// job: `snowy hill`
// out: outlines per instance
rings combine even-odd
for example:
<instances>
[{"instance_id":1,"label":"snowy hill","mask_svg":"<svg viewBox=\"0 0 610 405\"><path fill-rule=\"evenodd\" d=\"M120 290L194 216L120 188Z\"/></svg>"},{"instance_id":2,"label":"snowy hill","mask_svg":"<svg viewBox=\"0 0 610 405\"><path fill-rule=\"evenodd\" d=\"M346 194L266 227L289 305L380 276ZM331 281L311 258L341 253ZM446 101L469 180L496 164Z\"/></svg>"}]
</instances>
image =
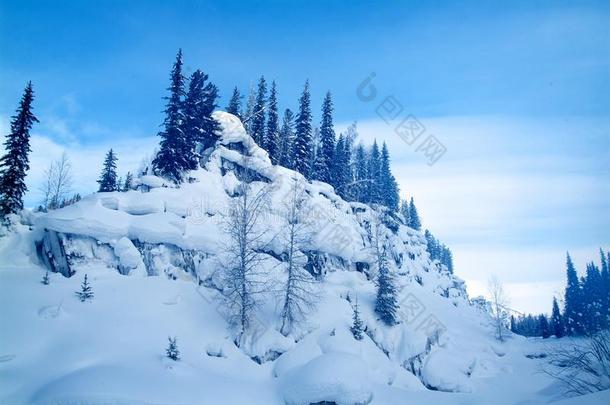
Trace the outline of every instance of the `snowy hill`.
<instances>
[{"instance_id":1,"label":"snowy hill","mask_svg":"<svg viewBox=\"0 0 610 405\"><path fill-rule=\"evenodd\" d=\"M139 177L132 191L93 194L70 206L46 214L28 213L10 234L0 238L0 291L2 325L0 335L0 403L219 403L304 404L333 401L339 404L379 404L436 401L463 403L490 403L495 393L484 383L521 370L534 361L524 357L525 339L514 337L505 345L494 341L491 321L486 313L469 302L463 281L428 256L424 234L405 226L401 217L383 208L343 201L327 183L307 182L299 173L271 164L266 152L255 144L236 117L223 112L214 113L223 128L217 145L204 153L200 169L189 173L190 180L177 188L152 175ZM225 225L230 207L246 179L254 190L266 189L265 213L255 225L261 236L256 242L266 280L275 287L266 291L246 337L236 346L236 333L224 306L222 272L230 242ZM286 278L286 203L296 182L304 186L308 235L300 250L304 259L298 264L315 278L316 304L288 334L281 334L278 305ZM382 237L389 265L398 287L398 325L386 326L374 312L376 288L375 242ZM549 396L531 388L533 384L550 384L539 375L510 397L536 401ZM360 342L349 332L356 298L366 330ZM95 294L93 301L81 303L74 295L86 273ZM163 357L168 335L177 337L181 360L176 362ZM39 283L45 268L52 270L49 286Z\"/></svg>"}]
</instances>

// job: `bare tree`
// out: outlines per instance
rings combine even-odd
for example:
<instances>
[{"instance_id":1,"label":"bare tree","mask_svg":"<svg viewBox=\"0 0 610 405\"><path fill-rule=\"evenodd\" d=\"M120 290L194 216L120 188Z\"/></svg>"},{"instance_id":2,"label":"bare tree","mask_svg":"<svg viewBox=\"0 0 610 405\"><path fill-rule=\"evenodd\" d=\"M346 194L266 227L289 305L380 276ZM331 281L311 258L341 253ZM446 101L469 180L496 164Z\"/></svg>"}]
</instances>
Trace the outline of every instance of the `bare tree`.
<instances>
[{"instance_id":1,"label":"bare tree","mask_svg":"<svg viewBox=\"0 0 610 405\"><path fill-rule=\"evenodd\" d=\"M265 277L265 271L262 265L263 257L260 252L266 231L261 220L268 203L268 190L267 186L244 180L237 189L238 196L233 199L229 208L228 214L224 216L224 223L229 240L225 253L227 262L223 264L223 282L222 291L232 318L232 322L240 328L235 343L240 346L243 337L249 328L252 315L259 302L259 297L269 290ZM260 188L255 191L255 186Z\"/></svg>"},{"instance_id":2,"label":"bare tree","mask_svg":"<svg viewBox=\"0 0 610 405\"><path fill-rule=\"evenodd\" d=\"M285 204L283 216L287 223L286 231L283 235L285 239L284 243L287 256L286 266L287 274L286 284L283 291L283 301L281 313L282 321L280 332L285 335L289 334L295 322L303 318L305 311L314 307L318 294L314 287L315 281L314 277L305 270L302 265L306 261L306 257L302 252L303 247L309 242L307 235L309 226L305 217L307 204L305 188L295 175L290 192Z\"/></svg>"},{"instance_id":3,"label":"bare tree","mask_svg":"<svg viewBox=\"0 0 610 405\"><path fill-rule=\"evenodd\" d=\"M549 364L542 369L545 373L560 381L564 387L566 395L583 395L604 390L610 388L610 331L606 330L585 339L574 339L564 343L551 351L549 357Z\"/></svg>"},{"instance_id":4,"label":"bare tree","mask_svg":"<svg viewBox=\"0 0 610 405\"><path fill-rule=\"evenodd\" d=\"M488 291L491 301L491 310L496 330L496 336L498 340L503 341L504 339L504 330L507 317L507 313L505 310L509 303L509 299L507 294L504 289L502 282L493 274L488 281Z\"/></svg>"},{"instance_id":5,"label":"bare tree","mask_svg":"<svg viewBox=\"0 0 610 405\"><path fill-rule=\"evenodd\" d=\"M43 194L42 206L46 210L59 208L64 200L66 200L71 191L72 185L71 164L66 153L64 152L59 160L52 162L49 167L45 172L45 178L44 182L40 188Z\"/></svg>"}]
</instances>

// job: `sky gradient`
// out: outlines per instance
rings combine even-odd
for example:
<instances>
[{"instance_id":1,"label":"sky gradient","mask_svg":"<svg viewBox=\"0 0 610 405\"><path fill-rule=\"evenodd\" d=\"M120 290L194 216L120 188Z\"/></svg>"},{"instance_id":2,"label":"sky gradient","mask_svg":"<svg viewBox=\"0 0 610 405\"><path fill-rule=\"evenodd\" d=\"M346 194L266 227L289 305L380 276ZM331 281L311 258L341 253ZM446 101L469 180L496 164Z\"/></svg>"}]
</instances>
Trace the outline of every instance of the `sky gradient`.
<instances>
[{"instance_id":1,"label":"sky gradient","mask_svg":"<svg viewBox=\"0 0 610 405\"><path fill-rule=\"evenodd\" d=\"M35 110L41 122L33 131L32 169L27 179L31 191L26 202L31 206L40 200L37 190L44 169L66 149L74 164L77 191L93 192L105 150L113 146L118 152L120 173L136 169L141 159L155 148L170 67L179 46L183 49L186 73L201 67L221 89L220 107L225 107L233 85L244 91L262 74L278 83L280 108L295 108L304 80L311 79L314 120L318 121L323 94L332 90L338 131L357 120L362 141L369 143L375 138L387 141L403 197L415 196L424 225L454 250L457 274L467 280L471 294L482 293L489 274L497 274L509 287L514 308L525 311L548 311L553 294L563 289L565 252L570 249L581 272L586 260L598 260L597 248L610 249L610 6L607 2L523 1L500 6L499 2L354 2L291 2L269 1L238 2L72 1L3 1L0 5L0 128L4 134L27 79L33 81L36 93ZM431 167L422 154L403 142L375 110L386 96L394 96L406 114L412 114L448 148L446 154ZM355 89L373 71L378 97L370 103L358 99Z\"/></svg>"}]
</instances>

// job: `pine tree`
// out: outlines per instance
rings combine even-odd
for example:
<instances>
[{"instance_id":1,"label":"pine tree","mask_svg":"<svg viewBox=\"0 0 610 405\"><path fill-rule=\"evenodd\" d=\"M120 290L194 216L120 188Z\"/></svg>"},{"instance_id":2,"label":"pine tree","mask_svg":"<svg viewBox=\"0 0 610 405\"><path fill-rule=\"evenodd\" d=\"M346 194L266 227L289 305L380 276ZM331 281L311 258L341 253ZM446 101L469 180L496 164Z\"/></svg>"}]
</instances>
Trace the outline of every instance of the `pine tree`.
<instances>
[{"instance_id":1,"label":"pine tree","mask_svg":"<svg viewBox=\"0 0 610 405\"><path fill-rule=\"evenodd\" d=\"M550 337L551 333L550 331L547 317L543 314L540 314L538 318L539 328L539 332L540 336L541 336L546 339L546 338Z\"/></svg>"},{"instance_id":2,"label":"pine tree","mask_svg":"<svg viewBox=\"0 0 610 405\"><path fill-rule=\"evenodd\" d=\"M584 323L587 334L592 334L598 332L602 326L602 313L605 312L603 308L603 286L601 274L597 266L592 262L587 265L585 281L582 286L582 295L584 307Z\"/></svg>"},{"instance_id":3,"label":"pine tree","mask_svg":"<svg viewBox=\"0 0 610 405\"><path fill-rule=\"evenodd\" d=\"M566 331L568 335L574 335L581 334L583 331L581 320L582 316L581 295L580 290L580 283L570 255L568 252L566 261L567 271L567 284L565 292L565 313L564 315Z\"/></svg>"},{"instance_id":4,"label":"pine tree","mask_svg":"<svg viewBox=\"0 0 610 405\"><path fill-rule=\"evenodd\" d=\"M353 323L351 329L353 335L356 340L362 340L364 336L363 337L364 326L360 316L357 298L354 303L353 312Z\"/></svg>"},{"instance_id":5,"label":"pine tree","mask_svg":"<svg viewBox=\"0 0 610 405\"><path fill-rule=\"evenodd\" d=\"M171 74L171 83L169 88L170 96L166 97L167 101L165 112L164 129L158 134L161 138L160 149L152 163L154 172L178 184L182 182L182 173L189 168L191 164L188 154L184 152L190 149L189 148L186 137L183 131L182 126L184 119L184 115L182 110L184 93L184 78L182 74L182 51L179 49Z\"/></svg>"},{"instance_id":6,"label":"pine tree","mask_svg":"<svg viewBox=\"0 0 610 405\"><path fill-rule=\"evenodd\" d=\"M293 120L294 115L290 109L286 109L284 113L282 125L280 132L280 140L279 163L282 166L292 169L294 165L293 164L292 154L293 148L294 137Z\"/></svg>"},{"instance_id":7,"label":"pine tree","mask_svg":"<svg viewBox=\"0 0 610 405\"><path fill-rule=\"evenodd\" d=\"M30 130L34 122L39 122L32 112L32 104L34 96L31 82L28 82L25 89L18 108L11 121L10 132L7 136L4 145L5 153L0 159L0 215L4 217L10 214L17 213L23 209L23 197L28 189L25 183L26 173L29 169L30 135Z\"/></svg>"},{"instance_id":8,"label":"pine tree","mask_svg":"<svg viewBox=\"0 0 610 405\"><path fill-rule=\"evenodd\" d=\"M88 278L86 273L84 279L84 280L81 285L81 291L77 291L75 294L77 295L81 302L84 302L88 300L92 300L94 296L94 294L90 285L88 282Z\"/></svg>"},{"instance_id":9,"label":"pine tree","mask_svg":"<svg viewBox=\"0 0 610 405\"><path fill-rule=\"evenodd\" d=\"M601 287L600 285L601 297L602 308L601 315L601 325L602 329L607 329L610 325L610 262L609 264L610 257L607 259L602 249L600 247L601 265Z\"/></svg>"},{"instance_id":10,"label":"pine tree","mask_svg":"<svg viewBox=\"0 0 610 405\"><path fill-rule=\"evenodd\" d=\"M414 229L417 230L421 230L421 224L414 201L413 196L410 200L409 207L409 226Z\"/></svg>"},{"instance_id":11,"label":"pine tree","mask_svg":"<svg viewBox=\"0 0 610 405\"><path fill-rule=\"evenodd\" d=\"M272 81L268 105L268 110L267 129L265 139L265 146L268 153L273 164L278 164L280 159L280 138L279 121L277 101L277 93L275 81Z\"/></svg>"},{"instance_id":12,"label":"pine tree","mask_svg":"<svg viewBox=\"0 0 610 405\"><path fill-rule=\"evenodd\" d=\"M317 159L318 162L315 173L315 179L321 181L331 184L333 184L332 173L332 168L335 151L335 135L332 116L333 110L333 105L330 91L326 93L323 103L322 110L322 116L320 128L320 143L321 147ZM343 150L339 149L340 153L343 154ZM342 165L346 165L344 161Z\"/></svg>"},{"instance_id":13,"label":"pine tree","mask_svg":"<svg viewBox=\"0 0 610 405\"><path fill-rule=\"evenodd\" d=\"M394 280L387 265L387 262L385 258L385 253L382 253L381 263L378 274L378 286L375 310L387 325L392 326L396 324L396 313L398 306L396 296L396 289L394 284Z\"/></svg>"},{"instance_id":14,"label":"pine tree","mask_svg":"<svg viewBox=\"0 0 610 405\"><path fill-rule=\"evenodd\" d=\"M354 195L356 201L363 203L367 202L367 196L369 193L370 186L370 182L368 178L367 167L367 158L365 150L363 145L359 144L356 148L354 163L355 171L355 184L354 189L355 197Z\"/></svg>"},{"instance_id":15,"label":"pine tree","mask_svg":"<svg viewBox=\"0 0 610 405\"><path fill-rule=\"evenodd\" d=\"M110 149L105 158L104 164L100 178L97 182L99 183L99 187L98 192L111 192L117 190L117 174L116 172L117 166L116 166L118 158L117 158L112 149Z\"/></svg>"},{"instance_id":16,"label":"pine tree","mask_svg":"<svg viewBox=\"0 0 610 405\"><path fill-rule=\"evenodd\" d=\"M380 188L381 200L382 204L394 211L398 210L399 198L399 192L397 183L391 172L389 153L386 143L384 141L382 148L381 156L379 190Z\"/></svg>"},{"instance_id":17,"label":"pine tree","mask_svg":"<svg viewBox=\"0 0 610 405\"><path fill-rule=\"evenodd\" d=\"M557 300L554 296L553 299L552 312L551 319L551 323L550 328L552 333L558 338L564 337L565 332L564 327L563 320L558 304Z\"/></svg>"},{"instance_id":18,"label":"pine tree","mask_svg":"<svg viewBox=\"0 0 610 405\"><path fill-rule=\"evenodd\" d=\"M251 130L252 131L251 135L259 147L265 148L265 117L266 95L266 82L263 75L260 77L258 85L258 90L254 107Z\"/></svg>"},{"instance_id":19,"label":"pine tree","mask_svg":"<svg viewBox=\"0 0 610 405\"><path fill-rule=\"evenodd\" d=\"M340 134L337 140L335 150L332 159L332 170L331 174L332 184L339 195L343 197L348 180L345 168L348 167L347 157L345 155L345 139L343 134ZM326 169L324 166L324 159L321 159L321 171L325 173Z\"/></svg>"},{"instance_id":20,"label":"pine tree","mask_svg":"<svg viewBox=\"0 0 610 405\"><path fill-rule=\"evenodd\" d=\"M305 176L308 176L311 168L310 163L313 154L312 149L313 145L312 140L312 118L310 104L309 82L307 80L299 103L299 113L296 120L296 132L293 150L293 159L294 163L293 168Z\"/></svg>"},{"instance_id":21,"label":"pine tree","mask_svg":"<svg viewBox=\"0 0 610 405\"><path fill-rule=\"evenodd\" d=\"M133 182L133 175L128 171L125 178L123 185L123 187L121 191L126 192L130 190L131 190Z\"/></svg>"},{"instance_id":22,"label":"pine tree","mask_svg":"<svg viewBox=\"0 0 610 405\"><path fill-rule=\"evenodd\" d=\"M180 360L180 355L177 344L177 338L175 337L168 337L168 347L166 350L166 357L174 361L176 361Z\"/></svg>"},{"instance_id":23,"label":"pine tree","mask_svg":"<svg viewBox=\"0 0 610 405\"><path fill-rule=\"evenodd\" d=\"M45 274L40 282L44 285L48 285L50 284L50 280L48 271L46 271Z\"/></svg>"},{"instance_id":24,"label":"pine tree","mask_svg":"<svg viewBox=\"0 0 610 405\"><path fill-rule=\"evenodd\" d=\"M241 119L242 119L241 112L241 95L237 87L233 88L233 92L228 105L226 108L226 111L236 116Z\"/></svg>"},{"instance_id":25,"label":"pine tree","mask_svg":"<svg viewBox=\"0 0 610 405\"><path fill-rule=\"evenodd\" d=\"M381 171L381 167L380 154L378 146L376 140L374 140L369 159L368 168L368 178L370 179L369 194L367 201L368 202L377 204L382 202L381 199L381 194L380 183L381 177L380 175Z\"/></svg>"}]
</instances>

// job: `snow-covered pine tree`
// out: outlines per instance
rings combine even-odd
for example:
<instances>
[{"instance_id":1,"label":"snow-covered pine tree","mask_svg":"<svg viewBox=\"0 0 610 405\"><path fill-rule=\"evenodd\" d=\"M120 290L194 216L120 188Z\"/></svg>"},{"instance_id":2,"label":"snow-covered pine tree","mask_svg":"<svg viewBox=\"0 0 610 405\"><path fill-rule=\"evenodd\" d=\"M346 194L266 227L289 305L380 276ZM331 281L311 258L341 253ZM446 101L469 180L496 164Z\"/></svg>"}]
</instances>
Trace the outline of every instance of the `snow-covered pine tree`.
<instances>
[{"instance_id":1,"label":"snow-covered pine tree","mask_svg":"<svg viewBox=\"0 0 610 405\"><path fill-rule=\"evenodd\" d=\"M236 85L236 87L234 87L232 95L226 109L227 112L232 114L236 116L241 119L242 119L241 112L241 95L239 90Z\"/></svg>"},{"instance_id":2,"label":"snow-covered pine tree","mask_svg":"<svg viewBox=\"0 0 610 405\"><path fill-rule=\"evenodd\" d=\"M280 138L279 119L277 101L277 90L275 81L272 81L268 103L268 111L267 126L265 138L265 145L266 149L269 154L270 159L273 164L278 164L280 159Z\"/></svg>"},{"instance_id":3,"label":"snow-covered pine tree","mask_svg":"<svg viewBox=\"0 0 610 405\"><path fill-rule=\"evenodd\" d=\"M28 82L15 114L12 118L10 126L10 132L7 136L4 145L5 154L0 159L0 214L3 218L9 214L17 213L23 209L23 197L27 190L25 179L26 173L29 169L30 135L30 130L34 122L39 122L32 111L32 104L34 96L31 82Z\"/></svg>"},{"instance_id":4,"label":"snow-covered pine tree","mask_svg":"<svg viewBox=\"0 0 610 405\"><path fill-rule=\"evenodd\" d=\"M130 190L131 190L133 182L133 176L130 171L128 171L125 178L123 185L123 187L121 191L126 192Z\"/></svg>"},{"instance_id":5,"label":"snow-covered pine tree","mask_svg":"<svg viewBox=\"0 0 610 405\"><path fill-rule=\"evenodd\" d=\"M81 285L81 291L78 291L75 293L81 302L84 302L88 300L92 300L94 296L94 294L92 290L92 288L88 282L88 277L85 273L84 278L84 279Z\"/></svg>"},{"instance_id":6,"label":"snow-covered pine tree","mask_svg":"<svg viewBox=\"0 0 610 405\"><path fill-rule=\"evenodd\" d=\"M344 142L342 150L342 160L344 164L340 171L340 176L343 180L344 184L343 189L340 195L347 201L355 201L355 171L352 158L352 153L354 138L354 134L351 133L352 130L355 131L355 123L347 129L344 139Z\"/></svg>"},{"instance_id":7,"label":"snow-covered pine tree","mask_svg":"<svg viewBox=\"0 0 610 405\"><path fill-rule=\"evenodd\" d=\"M48 285L50 284L50 280L48 271L46 271L41 281L42 284L44 285Z\"/></svg>"},{"instance_id":8,"label":"snow-covered pine tree","mask_svg":"<svg viewBox=\"0 0 610 405\"><path fill-rule=\"evenodd\" d=\"M607 259L602 249L600 247L601 265L601 280L602 302L602 329L607 329L610 325L610 267L609 258Z\"/></svg>"},{"instance_id":9,"label":"snow-covered pine tree","mask_svg":"<svg viewBox=\"0 0 610 405\"><path fill-rule=\"evenodd\" d=\"M320 149L318 152L316 162L315 179L321 181L331 184L333 184L332 171L333 159L335 151L335 135L332 116L333 110L333 105L330 91L327 92L322 105L322 116L320 128ZM341 148L341 152L343 155L343 151Z\"/></svg>"},{"instance_id":10,"label":"snow-covered pine tree","mask_svg":"<svg viewBox=\"0 0 610 405\"><path fill-rule=\"evenodd\" d=\"M310 104L309 82L307 79L299 103L299 112L296 119L295 136L293 147L293 168L305 176L309 175L311 167L310 168L313 147L312 138L312 118Z\"/></svg>"},{"instance_id":11,"label":"snow-covered pine tree","mask_svg":"<svg viewBox=\"0 0 610 405\"><path fill-rule=\"evenodd\" d=\"M349 168L349 162L347 162L347 157L345 153L346 148L344 135L341 133L337 139L331 163L331 180L336 192L343 198L344 198L346 188L348 181L346 169Z\"/></svg>"},{"instance_id":12,"label":"snow-covered pine tree","mask_svg":"<svg viewBox=\"0 0 610 405\"><path fill-rule=\"evenodd\" d=\"M384 251L380 260L380 265L378 273L378 285L375 310L380 317L387 325L392 326L397 323L396 313L398 308L396 293L395 282L388 266Z\"/></svg>"},{"instance_id":13,"label":"snow-covered pine tree","mask_svg":"<svg viewBox=\"0 0 610 405\"><path fill-rule=\"evenodd\" d=\"M256 93L254 86L251 81L248 90L248 94L245 111L243 112L242 119L243 124L246 131L252 137L252 126L255 113Z\"/></svg>"},{"instance_id":14,"label":"snow-covered pine tree","mask_svg":"<svg viewBox=\"0 0 610 405\"><path fill-rule=\"evenodd\" d=\"M116 171L117 167L117 161L118 159L111 148L107 153L104 162L102 172L98 181L99 185L98 192L111 192L117 190L117 175Z\"/></svg>"},{"instance_id":15,"label":"snow-covered pine tree","mask_svg":"<svg viewBox=\"0 0 610 405\"><path fill-rule=\"evenodd\" d=\"M196 144L200 139L202 134L202 130L201 126L203 117L204 94L203 96L205 81L207 77L201 70L195 70L190 77L188 89L184 100L182 109L183 113L183 119L181 128L184 135L186 149L184 152L188 161L188 169L193 170L197 168Z\"/></svg>"},{"instance_id":16,"label":"snow-covered pine tree","mask_svg":"<svg viewBox=\"0 0 610 405\"><path fill-rule=\"evenodd\" d=\"M168 346L166 350L166 357L174 361L176 361L180 360L180 353L178 349L177 342L177 338L175 337L168 337Z\"/></svg>"},{"instance_id":17,"label":"snow-covered pine tree","mask_svg":"<svg viewBox=\"0 0 610 405\"><path fill-rule=\"evenodd\" d=\"M547 317L543 314L540 314L538 318L540 335L541 336L546 339L546 338L550 337L551 334Z\"/></svg>"},{"instance_id":18,"label":"snow-covered pine tree","mask_svg":"<svg viewBox=\"0 0 610 405\"><path fill-rule=\"evenodd\" d=\"M553 297L552 312L551 317L550 328L551 332L558 338L563 337L565 333L565 329L564 327L563 320L556 297Z\"/></svg>"},{"instance_id":19,"label":"snow-covered pine tree","mask_svg":"<svg viewBox=\"0 0 610 405\"><path fill-rule=\"evenodd\" d=\"M153 169L155 173L168 179L177 184L181 183L183 172L190 167L189 156L185 151L189 150L186 138L181 126L184 120L184 116L182 108L184 93L184 78L182 74L182 52L180 48L177 54L170 77L171 83L168 89L170 93L169 97L166 97L167 102L165 110L164 129L158 135L161 137L160 148L152 163Z\"/></svg>"},{"instance_id":20,"label":"snow-covered pine tree","mask_svg":"<svg viewBox=\"0 0 610 405\"><path fill-rule=\"evenodd\" d=\"M565 308L564 319L567 335L578 335L583 332L582 321L582 313L583 309L581 303L581 288L577 273L569 254L568 252L566 261L567 273L567 284L565 292Z\"/></svg>"},{"instance_id":21,"label":"snow-covered pine tree","mask_svg":"<svg viewBox=\"0 0 610 405\"><path fill-rule=\"evenodd\" d=\"M287 224L283 240L284 250L287 255L286 263L287 276L285 288L283 292L284 297L281 314L282 322L280 332L285 335L289 334L294 324L302 319L307 311L315 307L318 297L317 291L314 290L315 279L300 265L308 260L302 252L310 242L308 235L311 231L307 229L308 225L304 216L307 209L306 202L306 193L304 185L294 176L289 196L285 204L283 214Z\"/></svg>"},{"instance_id":22,"label":"snow-covered pine tree","mask_svg":"<svg viewBox=\"0 0 610 405\"><path fill-rule=\"evenodd\" d=\"M603 285L601 275L598 267L592 262L586 266L586 276L584 284L582 286L582 295L584 307L584 318L585 332L590 335L595 333L601 330L602 322L602 313L606 311L602 308L603 302Z\"/></svg>"},{"instance_id":23,"label":"snow-covered pine tree","mask_svg":"<svg viewBox=\"0 0 610 405\"><path fill-rule=\"evenodd\" d=\"M414 229L417 230L421 230L421 222L415 205L413 197L411 197L409 205L409 226Z\"/></svg>"},{"instance_id":24,"label":"snow-covered pine tree","mask_svg":"<svg viewBox=\"0 0 610 405\"><path fill-rule=\"evenodd\" d=\"M368 202L377 204L382 202L381 197L381 191L380 187L381 183L381 178L380 173L381 167L380 154L378 146L375 139L374 141L369 158L368 167L368 177L370 180L370 186L368 198Z\"/></svg>"},{"instance_id":25,"label":"snow-covered pine tree","mask_svg":"<svg viewBox=\"0 0 610 405\"><path fill-rule=\"evenodd\" d=\"M293 122L294 114L290 109L286 109L283 116L282 126L280 132L279 165L292 169L293 167L293 151L294 135Z\"/></svg>"},{"instance_id":26,"label":"snow-covered pine tree","mask_svg":"<svg viewBox=\"0 0 610 405\"><path fill-rule=\"evenodd\" d=\"M261 76L258 83L258 89L253 111L251 131L251 135L256 143L261 147L266 149L265 130L265 123L266 93L266 82L264 76Z\"/></svg>"},{"instance_id":27,"label":"snow-covered pine tree","mask_svg":"<svg viewBox=\"0 0 610 405\"><path fill-rule=\"evenodd\" d=\"M217 86L208 81L203 88L203 101L200 119L201 135L197 140L201 145L201 151L213 146L219 138L218 132L220 131L221 127L219 122L211 116L218 106L216 103L219 97ZM205 80L207 80L207 75L205 75Z\"/></svg>"},{"instance_id":28,"label":"snow-covered pine tree","mask_svg":"<svg viewBox=\"0 0 610 405\"><path fill-rule=\"evenodd\" d=\"M353 335L356 340L362 340L364 336L364 326L360 316L357 297L354 302L353 311L353 321L351 329L350 329Z\"/></svg>"},{"instance_id":29,"label":"snow-covered pine tree","mask_svg":"<svg viewBox=\"0 0 610 405\"><path fill-rule=\"evenodd\" d=\"M399 198L400 200L398 185L394 177L391 172L389 152L386 143L383 141L381 156L379 189L380 191L380 199L382 204L394 211L398 210Z\"/></svg>"},{"instance_id":30,"label":"snow-covered pine tree","mask_svg":"<svg viewBox=\"0 0 610 405\"><path fill-rule=\"evenodd\" d=\"M355 183L353 188L354 192L354 199L359 202L363 203L367 202L367 195L369 194L370 184L370 180L368 179L367 164L367 158L365 149L363 145L359 144L356 148L354 161L355 175Z\"/></svg>"},{"instance_id":31,"label":"snow-covered pine tree","mask_svg":"<svg viewBox=\"0 0 610 405\"><path fill-rule=\"evenodd\" d=\"M410 215L409 204L406 200L402 200L401 205L400 211L404 219L405 223L405 225L410 226L411 221L410 220Z\"/></svg>"}]
</instances>

